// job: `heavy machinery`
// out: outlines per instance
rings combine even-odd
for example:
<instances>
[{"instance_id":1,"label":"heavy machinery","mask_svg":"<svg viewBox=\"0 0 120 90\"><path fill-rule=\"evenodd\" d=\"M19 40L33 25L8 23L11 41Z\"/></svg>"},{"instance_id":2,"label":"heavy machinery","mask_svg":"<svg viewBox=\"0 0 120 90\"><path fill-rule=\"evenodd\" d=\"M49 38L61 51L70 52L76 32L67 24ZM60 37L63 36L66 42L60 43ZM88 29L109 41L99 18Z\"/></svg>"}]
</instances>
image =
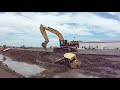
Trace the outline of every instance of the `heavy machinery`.
<instances>
[{"instance_id":1,"label":"heavy machinery","mask_svg":"<svg viewBox=\"0 0 120 90\"><path fill-rule=\"evenodd\" d=\"M9 48L5 45L3 45L3 52L7 51L11 48Z\"/></svg>"},{"instance_id":2,"label":"heavy machinery","mask_svg":"<svg viewBox=\"0 0 120 90\"><path fill-rule=\"evenodd\" d=\"M6 49L7 46L5 45L3 45L3 49Z\"/></svg>"},{"instance_id":3,"label":"heavy machinery","mask_svg":"<svg viewBox=\"0 0 120 90\"><path fill-rule=\"evenodd\" d=\"M59 38L60 43L60 47L54 47L53 50L55 52L77 52L77 48L79 47L79 42L77 41L72 41L68 42L68 40L64 40L64 38L62 34L57 30L46 26L43 26L42 23L40 26L40 30L45 40L42 44L42 46L45 50L46 48L46 47L49 41L46 31L46 30L58 36Z\"/></svg>"},{"instance_id":4,"label":"heavy machinery","mask_svg":"<svg viewBox=\"0 0 120 90\"><path fill-rule=\"evenodd\" d=\"M75 69L79 67L81 63L80 63L76 57L76 55L72 53L65 53L63 58L56 60L55 63L64 64L68 67L72 69Z\"/></svg>"},{"instance_id":5,"label":"heavy machinery","mask_svg":"<svg viewBox=\"0 0 120 90\"><path fill-rule=\"evenodd\" d=\"M47 34L45 30L49 31L50 32L51 32L59 37L60 45L60 47L54 47L53 50L55 52L73 52L77 51L78 45L79 47L79 42L77 41L72 41L68 42L67 40L64 40L64 38L62 34L58 31L52 28L44 26L41 24L40 26L40 30L45 40L42 44L42 46L45 50L46 48L46 47L49 41ZM70 68L73 69L78 68L76 67L80 66L80 63L77 59L75 54L71 53L65 53L63 57L64 58L59 59L53 63L55 63L64 64Z\"/></svg>"}]
</instances>

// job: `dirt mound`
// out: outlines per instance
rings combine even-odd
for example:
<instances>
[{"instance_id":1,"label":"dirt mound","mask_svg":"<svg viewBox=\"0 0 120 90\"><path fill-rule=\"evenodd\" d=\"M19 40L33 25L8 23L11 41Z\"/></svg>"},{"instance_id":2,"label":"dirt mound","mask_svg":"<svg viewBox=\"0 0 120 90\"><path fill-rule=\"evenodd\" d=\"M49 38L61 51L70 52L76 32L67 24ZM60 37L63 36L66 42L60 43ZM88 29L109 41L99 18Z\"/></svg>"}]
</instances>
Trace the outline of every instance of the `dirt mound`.
<instances>
[{"instance_id":1,"label":"dirt mound","mask_svg":"<svg viewBox=\"0 0 120 90\"><path fill-rule=\"evenodd\" d=\"M92 55L80 54L82 55L77 55L78 59L82 62L81 66L78 68L82 71L79 71L84 73L96 75L100 77L119 77L120 73L119 75L120 67L120 57L118 56L103 55ZM117 57L119 60L115 61L116 60L111 60ZM109 59L106 58L110 57L109 58Z\"/></svg>"},{"instance_id":2,"label":"dirt mound","mask_svg":"<svg viewBox=\"0 0 120 90\"><path fill-rule=\"evenodd\" d=\"M3 55L6 55L13 58L13 59L17 59L18 61L22 61L26 62L24 61L31 63L36 63L36 60L39 60L45 62L52 62L62 57L64 53L58 53L50 52L52 53L48 52L42 52L34 51L20 50L13 50L15 49L11 50L13 49L10 50L6 52L3 52Z\"/></svg>"}]
</instances>

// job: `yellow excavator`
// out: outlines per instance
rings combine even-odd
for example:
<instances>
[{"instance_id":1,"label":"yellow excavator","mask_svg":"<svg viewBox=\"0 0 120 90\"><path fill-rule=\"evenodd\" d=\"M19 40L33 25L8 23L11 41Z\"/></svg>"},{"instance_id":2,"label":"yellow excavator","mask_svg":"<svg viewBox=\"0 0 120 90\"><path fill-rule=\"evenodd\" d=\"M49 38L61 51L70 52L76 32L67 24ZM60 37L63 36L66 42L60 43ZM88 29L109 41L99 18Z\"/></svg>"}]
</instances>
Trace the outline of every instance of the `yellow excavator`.
<instances>
[{"instance_id":1,"label":"yellow excavator","mask_svg":"<svg viewBox=\"0 0 120 90\"><path fill-rule=\"evenodd\" d=\"M45 50L46 48L46 47L49 41L48 37L45 30L52 32L54 34L56 34L59 38L60 43L60 47L59 48L55 48L53 49L55 53L56 52L62 52L60 51L65 52L67 52L65 51L69 52L69 53L65 53L63 57L63 58L56 60L54 63L64 64L68 66L69 68L74 69L75 69L79 66L80 66L81 63L80 63L76 57L76 55L72 53L70 53L70 52L74 51L72 52L77 51L77 49L79 45L80 44L76 41L67 42L67 40L64 40L63 35L58 31L52 28L44 26L41 24L40 26L40 30L42 34L45 39L45 40L42 44L42 46Z\"/></svg>"},{"instance_id":2,"label":"yellow excavator","mask_svg":"<svg viewBox=\"0 0 120 90\"><path fill-rule=\"evenodd\" d=\"M42 34L45 40L42 44L42 46L45 50L46 48L46 47L49 41L46 31L46 30L58 36L59 38L60 43L60 47L54 47L53 51L56 52L77 52L77 48L79 47L79 42L77 41L72 41L68 42L68 40L64 40L64 38L62 34L57 30L50 27L44 26L41 24L40 27L40 31Z\"/></svg>"}]
</instances>

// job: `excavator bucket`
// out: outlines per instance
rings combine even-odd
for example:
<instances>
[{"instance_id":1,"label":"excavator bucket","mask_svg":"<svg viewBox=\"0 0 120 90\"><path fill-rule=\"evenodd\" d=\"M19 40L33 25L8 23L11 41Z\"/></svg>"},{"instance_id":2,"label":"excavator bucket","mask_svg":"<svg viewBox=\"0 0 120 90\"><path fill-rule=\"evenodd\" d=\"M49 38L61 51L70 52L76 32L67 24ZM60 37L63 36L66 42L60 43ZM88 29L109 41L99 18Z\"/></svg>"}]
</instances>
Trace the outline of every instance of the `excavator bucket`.
<instances>
[{"instance_id":1,"label":"excavator bucket","mask_svg":"<svg viewBox=\"0 0 120 90\"><path fill-rule=\"evenodd\" d=\"M43 42L42 45L43 48L46 49L46 43Z\"/></svg>"}]
</instances>

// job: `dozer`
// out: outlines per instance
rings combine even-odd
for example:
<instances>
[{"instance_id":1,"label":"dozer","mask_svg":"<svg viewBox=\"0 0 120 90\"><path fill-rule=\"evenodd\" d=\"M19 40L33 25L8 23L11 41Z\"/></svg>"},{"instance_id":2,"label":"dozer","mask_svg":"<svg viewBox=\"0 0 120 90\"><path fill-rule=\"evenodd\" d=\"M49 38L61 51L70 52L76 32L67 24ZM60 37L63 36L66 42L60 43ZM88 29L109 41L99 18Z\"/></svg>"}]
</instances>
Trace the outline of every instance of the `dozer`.
<instances>
[{"instance_id":1,"label":"dozer","mask_svg":"<svg viewBox=\"0 0 120 90\"><path fill-rule=\"evenodd\" d=\"M57 30L46 26L43 26L41 23L40 28L40 30L45 40L42 44L42 46L45 50L46 48L46 47L49 41L47 34L45 30L46 30L58 36L59 38L60 43L60 47L54 47L53 50L55 52L77 52L77 48L79 47L79 42L77 41L72 41L68 42L68 40L64 40L64 38L62 34Z\"/></svg>"},{"instance_id":2,"label":"dozer","mask_svg":"<svg viewBox=\"0 0 120 90\"><path fill-rule=\"evenodd\" d=\"M75 54L69 52L73 52L77 51L77 49L79 45L78 41L75 41L67 42L67 40L64 40L63 35L58 31L52 28L44 26L41 24L40 26L40 30L42 34L45 39L45 40L42 44L42 46L45 50L46 48L46 46L49 41L48 37L45 30L52 32L52 33L57 35L59 38L60 43L60 47L58 48L54 48L53 51L56 52L68 52L70 53L65 53L63 57L63 58L56 60L54 63L64 64L68 67L72 69L76 69L79 65L80 66L81 63L79 62Z\"/></svg>"},{"instance_id":3,"label":"dozer","mask_svg":"<svg viewBox=\"0 0 120 90\"><path fill-rule=\"evenodd\" d=\"M79 67L81 63L79 62L75 54L71 53L65 53L63 58L56 60L55 63L63 64L67 66L68 68L75 69Z\"/></svg>"}]
</instances>

